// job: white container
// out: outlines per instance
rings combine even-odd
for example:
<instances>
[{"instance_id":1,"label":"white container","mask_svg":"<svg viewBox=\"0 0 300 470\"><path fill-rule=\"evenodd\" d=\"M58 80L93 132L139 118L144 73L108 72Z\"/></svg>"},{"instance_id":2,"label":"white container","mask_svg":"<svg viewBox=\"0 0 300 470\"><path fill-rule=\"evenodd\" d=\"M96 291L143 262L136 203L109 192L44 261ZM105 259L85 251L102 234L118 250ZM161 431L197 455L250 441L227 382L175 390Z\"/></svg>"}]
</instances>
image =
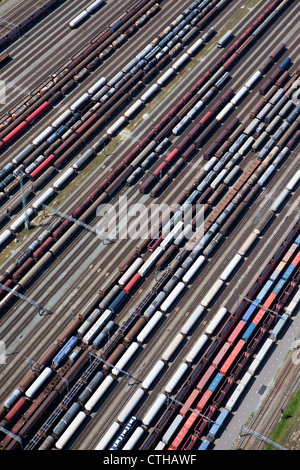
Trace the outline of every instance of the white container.
<instances>
[{"instance_id":1,"label":"white container","mask_svg":"<svg viewBox=\"0 0 300 470\"><path fill-rule=\"evenodd\" d=\"M185 283L180 281L167 297L164 301L161 306L161 310L162 312L166 312L171 306L180 294L185 287Z\"/></svg>"},{"instance_id":2,"label":"white container","mask_svg":"<svg viewBox=\"0 0 300 470\"><path fill-rule=\"evenodd\" d=\"M143 343L147 337L161 319L163 316L163 315L161 311L157 311L151 318L147 323L143 329L141 330L136 339L139 343Z\"/></svg>"},{"instance_id":3,"label":"white container","mask_svg":"<svg viewBox=\"0 0 300 470\"><path fill-rule=\"evenodd\" d=\"M178 71L187 60L190 60L190 55L188 53L184 53L181 57L176 60L172 66L172 68L176 71Z\"/></svg>"},{"instance_id":4,"label":"white container","mask_svg":"<svg viewBox=\"0 0 300 470\"><path fill-rule=\"evenodd\" d=\"M10 409L12 406L20 396L21 395L21 391L19 389L15 389L6 400L3 404L4 407Z\"/></svg>"},{"instance_id":5,"label":"white container","mask_svg":"<svg viewBox=\"0 0 300 470\"><path fill-rule=\"evenodd\" d=\"M58 189L70 178L72 177L75 172L74 168L68 168L53 184L53 188L57 190Z\"/></svg>"},{"instance_id":6,"label":"white container","mask_svg":"<svg viewBox=\"0 0 300 470\"><path fill-rule=\"evenodd\" d=\"M181 423L184 418L184 417L178 414L172 422L170 426L169 426L167 430L162 437L162 441L164 444L168 444L171 439Z\"/></svg>"},{"instance_id":7,"label":"white container","mask_svg":"<svg viewBox=\"0 0 300 470\"><path fill-rule=\"evenodd\" d=\"M282 190L278 197L276 198L271 207L270 210L274 212L278 212L280 208L285 201L288 196L289 196L290 192L289 190L285 188L286 189Z\"/></svg>"},{"instance_id":8,"label":"white container","mask_svg":"<svg viewBox=\"0 0 300 470\"><path fill-rule=\"evenodd\" d=\"M123 409L119 415L118 414L117 421L120 423L124 423L132 412L139 402L143 397L145 393L143 389L142 388L138 388Z\"/></svg>"},{"instance_id":9,"label":"white container","mask_svg":"<svg viewBox=\"0 0 300 470\"><path fill-rule=\"evenodd\" d=\"M88 100L89 100L90 96L88 93L84 93L81 97L76 100L70 107L70 110L74 112L75 111L83 104Z\"/></svg>"},{"instance_id":10,"label":"white container","mask_svg":"<svg viewBox=\"0 0 300 470\"><path fill-rule=\"evenodd\" d=\"M82 411L81 410L72 422L67 428L62 435L58 440L55 445L56 448L60 450L64 448L67 443L77 430L86 418L88 416Z\"/></svg>"},{"instance_id":11,"label":"white container","mask_svg":"<svg viewBox=\"0 0 300 470\"><path fill-rule=\"evenodd\" d=\"M126 118L123 116L122 116L108 129L107 130L107 135L111 136L114 135L117 130L125 123L126 123Z\"/></svg>"},{"instance_id":12,"label":"white container","mask_svg":"<svg viewBox=\"0 0 300 470\"><path fill-rule=\"evenodd\" d=\"M300 171L299 169L289 181L287 185L286 184L286 189L287 189L292 192L298 183L299 183L300 179Z\"/></svg>"},{"instance_id":13,"label":"white container","mask_svg":"<svg viewBox=\"0 0 300 470\"><path fill-rule=\"evenodd\" d=\"M226 314L227 313L227 309L225 307L221 307L210 322L207 327L205 331L206 334L211 335L212 335L215 330Z\"/></svg>"},{"instance_id":14,"label":"white container","mask_svg":"<svg viewBox=\"0 0 300 470\"><path fill-rule=\"evenodd\" d=\"M202 301L201 300L201 305L205 307L209 307L208 306L212 301L222 287L224 283L224 281L220 279L218 279L213 286L204 297Z\"/></svg>"},{"instance_id":15,"label":"white container","mask_svg":"<svg viewBox=\"0 0 300 470\"><path fill-rule=\"evenodd\" d=\"M31 208L27 209L26 209L25 213L24 213L20 216L11 224L10 228L13 232L20 228L20 226L24 224L27 215L28 219L33 213L33 209Z\"/></svg>"},{"instance_id":16,"label":"white container","mask_svg":"<svg viewBox=\"0 0 300 470\"><path fill-rule=\"evenodd\" d=\"M85 10L83 11L69 22L69 26L70 28L74 28L79 24L86 18L88 17L88 12Z\"/></svg>"},{"instance_id":17,"label":"white container","mask_svg":"<svg viewBox=\"0 0 300 470\"><path fill-rule=\"evenodd\" d=\"M77 330L77 334L81 337L84 335L94 322L98 319L101 314L101 310L99 308L95 308L92 312L88 317Z\"/></svg>"},{"instance_id":18,"label":"white container","mask_svg":"<svg viewBox=\"0 0 300 470\"><path fill-rule=\"evenodd\" d=\"M160 246L155 249L155 250L150 256L147 260L138 271L138 275L139 274L142 276L140 277L144 277L146 274L157 261L162 255L164 252L163 248L160 247Z\"/></svg>"},{"instance_id":19,"label":"white container","mask_svg":"<svg viewBox=\"0 0 300 470\"><path fill-rule=\"evenodd\" d=\"M221 280L226 281L227 281L230 276L235 269L241 261L242 257L240 254L236 254L225 269L221 274L220 277Z\"/></svg>"},{"instance_id":20,"label":"white container","mask_svg":"<svg viewBox=\"0 0 300 470\"><path fill-rule=\"evenodd\" d=\"M157 84L160 86L164 86L165 83L176 73L174 69L171 67L157 80Z\"/></svg>"},{"instance_id":21,"label":"white container","mask_svg":"<svg viewBox=\"0 0 300 470\"><path fill-rule=\"evenodd\" d=\"M258 118L254 118L245 129L244 132L245 134L250 135L254 133L255 129L259 126L260 120Z\"/></svg>"},{"instance_id":22,"label":"white container","mask_svg":"<svg viewBox=\"0 0 300 470\"><path fill-rule=\"evenodd\" d=\"M7 229L1 234L0 239L0 246L12 235L12 231L8 229Z\"/></svg>"},{"instance_id":23,"label":"white container","mask_svg":"<svg viewBox=\"0 0 300 470\"><path fill-rule=\"evenodd\" d=\"M245 386L241 384L239 384L235 390L226 404L225 408L229 411L232 411L236 403L244 391Z\"/></svg>"},{"instance_id":24,"label":"white container","mask_svg":"<svg viewBox=\"0 0 300 470\"><path fill-rule=\"evenodd\" d=\"M178 368L176 372L173 375L165 387L165 392L168 393L172 393L175 388L178 384L188 369L189 367L186 363L182 363Z\"/></svg>"},{"instance_id":25,"label":"white container","mask_svg":"<svg viewBox=\"0 0 300 470\"><path fill-rule=\"evenodd\" d=\"M120 425L118 422L114 422L109 428L105 435L104 436L99 442L96 446L94 450L104 450L108 445L113 438L119 430L121 426Z\"/></svg>"},{"instance_id":26,"label":"white container","mask_svg":"<svg viewBox=\"0 0 300 470\"><path fill-rule=\"evenodd\" d=\"M180 333L178 333L173 340L166 350L164 352L162 355L162 360L165 361L169 361L173 354L174 354L176 350L181 344L184 339L184 336Z\"/></svg>"},{"instance_id":27,"label":"white container","mask_svg":"<svg viewBox=\"0 0 300 470\"><path fill-rule=\"evenodd\" d=\"M104 326L112 315L111 311L107 309L100 317L95 323L88 331L85 335L82 340L84 344L90 344L92 340L93 340L95 336Z\"/></svg>"},{"instance_id":28,"label":"white container","mask_svg":"<svg viewBox=\"0 0 300 470\"><path fill-rule=\"evenodd\" d=\"M202 334L199 339L190 351L186 357L186 361L188 364L192 364L198 354L205 344L208 339L208 337L206 334Z\"/></svg>"},{"instance_id":29,"label":"white container","mask_svg":"<svg viewBox=\"0 0 300 470\"><path fill-rule=\"evenodd\" d=\"M71 110L69 109L68 109L64 111L56 120L52 122L51 126L55 129L60 127L72 114Z\"/></svg>"},{"instance_id":30,"label":"white container","mask_svg":"<svg viewBox=\"0 0 300 470\"><path fill-rule=\"evenodd\" d=\"M56 191L52 188L48 188L32 205L33 209L38 210L46 200L52 196L55 192Z\"/></svg>"},{"instance_id":31,"label":"white container","mask_svg":"<svg viewBox=\"0 0 300 470\"><path fill-rule=\"evenodd\" d=\"M139 256L125 272L121 277L118 282L119 285L122 286L126 285L131 278L142 265L144 262L144 260L140 257Z\"/></svg>"},{"instance_id":32,"label":"white container","mask_svg":"<svg viewBox=\"0 0 300 470\"><path fill-rule=\"evenodd\" d=\"M117 362L111 372L114 376L118 376L118 375L122 369L123 370L126 365L132 357L136 352L140 346L137 342L133 342L126 351Z\"/></svg>"},{"instance_id":33,"label":"white container","mask_svg":"<svg viewBox=\"0 0 300 470\"><path fill-rule=\"evenodd\" d=\"M98 402L106 392L112 383L113 383L114 379L113 377L109 375L104 380L90 398L85 405L85 409L89 412L93 411L92 410Z\"/></svg>"},{"instance_id":34,"label":"white container","mask_svg":"<svg viewBox=\"0 0 300 470\"><path fill-rule=\"evenodd\" d=\"M89 14L94 13L92 12L98 8L98 7L104 3L104 0L96 0L87 7L86 10Z\"/></svg>"},{"instance_id":35,"label":"white container","mask_svg":"<svg viewBox=\"0 0 300 470\"><path fill-rule=\"evenodd\" d=\"M106 77L101 77L98 81L94 83L94 85L88 89L88 94L93 95L99 91L105 84L106 86L107 81Z\"/></svg>"},{"instance_id":36,"label":"white container","mask_svg":"<svg viewBox=\"0 0 300 470\"><path fill-rule=\"evenodd\" d=\"M241 384L245 386L248 384L252 376L248 371L247 371L243 376L240 381Z\"/></svg>"},{"instance_id":37,"label":"white container","mask_svg":"<svg viewBox=\"0 0 300 470\"><path fill-rule=\"evenodd\" d=\"M165 366L165 362L164 364L163 360L159 360L154 366L145 378L142 383L141 386L144 390L148 390L151 385L153 382L157 377Z\"/></svg>"},{"instance_id":38,"label":"white container","mask_svg":"<svg viewBox=\"0 0 300 470\"><path fill-rule=\"evenodd\" d=\"M154 418L165 402L167 397L166 396L165 394L160 394L154 403L148 411L142 420L142 421L145 426L149 426Z\"/></svg>"},{"instance_id":39,"label":"white container","mask_svg":"<svg viewBox=\"0 0 300 470\"><path fill-rule=\"evenodd\" d=\"M237 106L244 96L248 91L248 88L245 86L243 86L231 100L230 102L235 106Z\"/></svg>"},{"instance_id":40,"label":"white container","mask_svg":"<svg viewBox=\"0 0 300 470\"><path fill-rule=\"evenodd\" d=\"M33 397L38 390L43 384L52 374L53 372L51 368L47 367L46 367L37 378L26 391L25 393L26 397L31 398Z\"/></svg>"},{"instance_id":41,"label":"white container","mask_svg":"<svg viewBox=\"0 0 300 470\"><path fill-rule=\"evenodd\" d=\"M217 115L216 118L217 121L219 121L223 120L226 115L233 109L234 105L230 102L226 104Z\"/></svg>"},{"instance_id":42,"label":"white container","mask_svg":"<svg viewBox=\"0 0 300 470\"><path fill-rule=\"evenodd\" d=\"M242 146L238 151L239 154L243 156L244 155L249 151L251 147L254 142L254 137L250 136L249 136L245 143Z\"/></svg>"},{"instance_id":43,"label":"white container","mask_svg":"<svg viewBox=\"0 0 300 470\"><path fill-rule=\"evenodd\" d=\"M141 99L139 99L134 103L124 112L124 116L126 119L130 119L136 112L139 108L143 106L144 103L143 102Z\"/></svg>"},{"instance_id":44,"label":"white container","mask_svg":"<svg viewBox=\"0 0 300 470\"><path fill-rule=\"evenodd\" d=\"M205 309L201 304L194 310L194 311L186 322L181 329L181 333L185 335L188 335L190 330L191 330L195 323L196 323L203 313Z\"/></svg>"},{"instance_id":45,"label":"white container","mask_svg":"<svg viewBox=\"0 0 300 470\"><path fill-rule=\"evenodd\" d=\"M254 85L254 84L262 75L263 74L259 71L256 71L245 84L245 87L250 88Z\"/></svg>"},{"instance_id":46,"label":"white container","mask_svg":"<svg viewBox=\"0 0 300 470\"><path fill-rule=\"evenodd\" d=\"M142 427L137 427L134 432L125 445L121 450L129 450L133 449L135 445L141 437L145 431L144 430Z\"/></svg>"},{"instance_id":47,"label":"white container","mask_svg":"<svg viewBox=\"0 0 300 470\"><path fill-rule=\"evenodd\" d=\"M200 255L188 270L183 277L182 280L185 283L189 283L189 282L205 261L205 257L202 255Z\"/></svg>"},{"instance_id":48,"label":"white container","mask_svg":"<svg viewBox=\"0 0 300 470\"><path fill-rule=\"evenodd\" d=\"M204 43L203 39L201 38L199 39L187 50L187 54L192 55L199 49L199 47L203 45Z\"/></svg>"},{"instance_id":49,"label":"white container","mask_svg":"<svg viewBox=\"0 0 300 470\"><path fill-rule=\"evenodd\" d=\"M238 252L241 256L245 256L248 251L258 237L258 234L254 232L252 232L247 238L240 248Z\"/></svg>"},{"instance_id":50,"label":"white container","mask_svg":"<svg viewBox=\"0 0 300 470\"><path fill-rule=\"evenodd\" d=\"M41 144L49 135L53 133L53 128L50 126L48 126L45 130L38 135L32 142L33 145L37 146Z\"/></svg>"},{"instance_id":51,"label":"white container","mask_svg":"<svg viewBox=\"0 0 300 470\"><path fill-rule=\"evenodd\" d=\"M142 96L141 94L140 100L144 102L148 102L151 97L159 90L160 90L160 88L158 84L154 83Z\"/></svg>"}]
</instances>

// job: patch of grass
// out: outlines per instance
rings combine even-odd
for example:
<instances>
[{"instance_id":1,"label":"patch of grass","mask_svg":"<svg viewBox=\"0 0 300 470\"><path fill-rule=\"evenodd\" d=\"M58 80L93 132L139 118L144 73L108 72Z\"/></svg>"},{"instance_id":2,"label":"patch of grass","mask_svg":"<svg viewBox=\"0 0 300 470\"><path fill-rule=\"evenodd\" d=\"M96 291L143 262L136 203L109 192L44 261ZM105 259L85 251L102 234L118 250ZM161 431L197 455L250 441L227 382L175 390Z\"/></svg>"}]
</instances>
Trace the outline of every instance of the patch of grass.
<instances>
[{"instance_id":1,"label":"patch of grass","mask_svg":"<svg viewBox=\"0 0 300 470\"><path fill-rule=\"evenodd\" d=\"M284 446L287 447L289 439L298 422L300 418L300 388L287 407L283 414L282 418L278 424L271 438L275 442ZM272 446L267 446L265 450L273 450L276 449ZM300 449L300 443L299 446Z\"/></svg>"}]
</instances>

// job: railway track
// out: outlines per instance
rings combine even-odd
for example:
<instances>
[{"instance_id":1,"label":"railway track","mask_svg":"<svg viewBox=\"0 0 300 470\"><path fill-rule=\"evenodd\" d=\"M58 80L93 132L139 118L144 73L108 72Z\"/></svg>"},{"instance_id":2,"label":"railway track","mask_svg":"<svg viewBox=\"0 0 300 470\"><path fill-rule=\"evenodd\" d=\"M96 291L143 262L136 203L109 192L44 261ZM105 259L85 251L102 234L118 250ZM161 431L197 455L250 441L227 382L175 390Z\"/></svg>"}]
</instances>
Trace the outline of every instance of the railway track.
<instances>
[{"instance_id":1,"label":"railway track","mask_svg":"<svg viewBox=\"0 0 300 470\"><path fill-rule=\"evenodd\" d=\"M56 315L42 318L40 322L44 331L48 332L48 324L56 319L55 329L49 331L47 346L52 344L59 332L63 331L70 322L70 300L75 307L75 311L80 311L87 303L89 296L88 287L92 286L96 291L106 278L107 273L113 273L118 267L122 255L126 256L136 245L131 241L124 243L116 241L113 245L99 248L97 240L90 240L87 234L80 230L78 235L72 241L67 248L60 252L59 258L51 262L50 268L39 277L39 287L32 283L27 291L28 295L35 292L45 306L51 304ZM210 275L210 282L215 281L223 270L239 241L243 239L241 227L237 226L229 233L223 246L215 255L223 261L211 270L205 270L197 280L197 284L191 285L188 290L193 293L188 304L188 311L193 310L207 289L206 275ZM187 187L195 171L192 165L187 165L186 171L180 175L180 181L174 180L159 197L158 201L172 201L175 195ZM129 308L134 306L150 287L153 280L153 274L145 280L135 296L131 298L125 309L118 312L116 319L119 327L128 316ZM280 191L289 180L290 174L287 164L283 171L277 172L268 187L272 191ZM165 345L162 338L155 349L145 348L145 357L148 357L147 368L139 372L142 377L152 367ZM179 318L178 314L186 303L185 299L180 299L174 310L175 315L167 316L166 326L171 330L180 328L185 318ZM261 268L258 259L261 248L260 242L251 254L257 257L241 285L244 291L255 273ZM23 321L16 324L18 331L24 330L30 311L28 307L20 309L19 303L15 303L16 312L23 311ZM132 202L138 202L141 197L137 187L123 189L121 194L127 194ZM251 215L253 221L257 216L257 211L261 206L265 193L257 199L246 216ZM98 439L104 430L101 422L97 424L95 420L91 420L86 428L87 435L93 425ZM44 349L45 344L36 346L34 339L27 347L27 351L38 356ZM235 301L226 288L217 299L217 304L228 301L233 305ZM78 206L79 197L74 200L66 201L61 208L68 213ZM255 155L251 152L242 162L241 167L244 172ZM93 184L92 176L89 181L83 183L82 188L86 195L91 191ZM277 224L284 219L284 214L289 213L290 209L289 205L278 215ZM242 115L246 117L252 105L252 99L248 99ZM94 439L93 444L85 443L85 435L75 444L84 447L96 444ZM274 242L282 240L282 231L277 230ZM77 259L68 267L71 257L77 250ZM142 197L149 208L151 199L148 195ZM44 290L47 283L51 285L53 290L48 291ZM120 149L130 147L127 142L120 145ZM213 315L213 311L209 312L205 321L209 320ZM177 90L171 95L176 103ZM262 62L257 59L257 64L253 63L253 69ZM81 272L77 272L77 266L81 266ZM161 108L153 113L159 115ZM149 122L140 129L149 127ZM149 407L147 402L142 411ZM53 296L54 289L59 295ZM116 202L117 195L111 201ZM188 129L181 138L188 134ZM244 79L240 76L241 85ZM164 105L163 112L168 107ZM197 293L192 291L197 287ZM9 365L13 366L13 359ZM11 383L15 379L11 376ZM81 280L84 275L84 284ZM178 141L174 139L175 146ZM66 278L71 280L66 283ZM193 75L196 76L196 68ZM11 315L10 309L7 315ZM287 162L291 161L290 156ZM105 170L107 173L108 165ZM93 220L89 223L94 224Z\"/></svg>"}]
</instances>

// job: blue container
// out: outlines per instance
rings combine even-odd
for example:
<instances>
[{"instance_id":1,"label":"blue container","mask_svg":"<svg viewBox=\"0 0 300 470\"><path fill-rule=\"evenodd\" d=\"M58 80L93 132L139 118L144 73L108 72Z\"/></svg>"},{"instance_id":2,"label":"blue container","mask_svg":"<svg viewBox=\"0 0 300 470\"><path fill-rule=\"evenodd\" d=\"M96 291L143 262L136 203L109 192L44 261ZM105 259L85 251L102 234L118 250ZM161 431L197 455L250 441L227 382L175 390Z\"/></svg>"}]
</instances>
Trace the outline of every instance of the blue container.
<instances>
[{"instance_id":1,"label":"blue container","mask_svg":"<svg viewBox=\"0 0 300 470\"><path fill-rule=\"evenodd\" d=\"M114 301L110 304L108 308L112 313L116 313L117 310L121 307L128 297L128 294L124 291L122 290L118 295Z\"/></svg>"},{"instance_id":2,"label":"blue container","mask_svg":"<svg viewBox=\"0 0 300 470\"><path fill-rule=\"evenodd\" d=\"M198 448L197 450L207 450L210 444L210 441L207 439L205 439Z\"/></svg>"},{"instance_id":3,"label":"blue container","mask_svg":"<svg viewBox=\"0 0 300 470\"><path fill-rule=\"evenodd\" d=\"M296 267L297 266L291 265L290 265L282 277L282 279L287 281L291 276Z\"/></svg>"},{"instance_id":4,"label":"blue container","mask_svg":"<svg viewBox=\"0 0 300 470\"><path fill-rule=\"evenodd\" d=\"M295 244L299 246L300 244L300 235L299 235L294 242Z\"/></svg>"},{"instance_id":5,"label":"blue container","mask_svg":"<svg viewBox=\"0 0 300 470\"><path fill-rule=\"evenodd\" d=\"M222 426L227 418L229 414L229 412L228 410L224 408L221 412L213 425L210 430L208 434L210 436L214 438L216 437Z\"/></svg>"},{"instance_id":6,"label":"blue container","mask_svg":"<svg viewBox=\"0 0 300 470\"><path fill-rule=\"evenodd\" d=\"M276 285L273 290L272 292L275 294L278 294L284 286L286 284L286 280L285 279L281 279Z\"/></svg>"},{"instance_id":7,"label":"blue container","mask_svg":"<svg viewBox=\"0 0 300 470\"><path fill-rule=\"evenodd\" d=\"M221 382L224 377L224 375L220 373L218 373L213 380L208 388L211 391L215 391Z\"/></svg>"},{"instance_id":8,"label":"blue container","mask_svg":"<svg viewBox=\"0 0 300 470\"><path fill-rule=\"evenodd\" d=\"M253 323L252 322L244 333L242 337L242 340L246 342L248 341L254 331L257 326L257 325Z\"/></svg>"},{"instance_id":9,"label":"blue container","mask_svg":"<svg viewBox=\"0 0 300 470\"><path fill-rule=\"evenodd\" d=\"M281 69L285 70L291 62L291 58L289 57L288 57L281 63L280 68L283 68Z\"/></svg>"},{"instance_id":10,"label":"blue container","mask_svg":"<svg viewBox=\"0 0 300 470\"><path fill-rule=\"evenodd\" d=\"M246 324L247 323L251 316L254 312L257 307L258 303L259 305L259 300L255 299L248 309L246 311L242 318L242 322L243 320Z\"/></svg>"},{"instance_id":11,"label":"blue container","mask_svg":"<svg viewBox=\"0 0 300 470\"><path fill-rule=\"evenodd\" d=\"M66 344L54 358L53 360L53 364L58 365L62 362L62 361L70 352L76 344L77 344L78 340L75 336L72 336L68 342Z\"/></svg>"}]
</instances>

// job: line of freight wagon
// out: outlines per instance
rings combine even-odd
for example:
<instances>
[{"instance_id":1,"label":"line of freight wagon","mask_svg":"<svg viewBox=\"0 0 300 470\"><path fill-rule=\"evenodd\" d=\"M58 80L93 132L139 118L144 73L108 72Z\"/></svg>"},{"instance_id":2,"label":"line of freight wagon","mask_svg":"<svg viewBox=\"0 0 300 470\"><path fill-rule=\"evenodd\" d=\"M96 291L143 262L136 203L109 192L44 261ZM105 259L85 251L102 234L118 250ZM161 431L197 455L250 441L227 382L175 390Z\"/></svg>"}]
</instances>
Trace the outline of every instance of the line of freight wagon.
<instances>
[{"instance_id":1,"label":"line of freight wagon","mask_svg":"<svg viewBox=\"0 0 300 470\"><path fill-rule=\"evenodd\" d=\"M116 421L112 424L107 432L96 447L98 449L105 449L111 441L115 433L121 431L122 436L122 425L132 411L137 406L139 401L143 398L144 394L142 389L147 389L151 384L161 373L161 371L165 364L163 361L169 359L174 352L174 350L180 346L180 341L177 334L173 341L162 356L162 360L158 361L141 384L141 389L136 390L130 401L121 412ZM211 337L218 325L224 318L227 312L226 308L221 308L207 327L204 334L200 337L198 342L186 357L187 364L182 364L174 375L170 380L165 388L168 397L177 387L178 381L183 378L187 371L189 366L191 365L208 339L208 335ZM141 424L144 429L148 428L155 415L166 402L166 395L161 394L142 420ZM203 313L204 307L200 304L183 327L180 334L188 332ZM298 234L298 237L283 258L288 260L299 246L300 239ZM110 445L110 448L120 447L127 435L121 439L119 435ZM174 433L176 429L173 424L170 427L172 432L166 431L163 443L165 445ZM264 269L257 281L261 287L266 278L265 273L267 269ZM141 428L133 438L134 444L136 437L140 438L143 433ZM186 414L192 403L190 398L191 403L186 402L184 414ZM184 416L179 419L175 418L173 423L176 423L177 429ZM248 293L251 299L254 287L257 292L256 282ZM236 335L233 331L229 337L232 344ZM245 317L250 318L249 307L243 317L245 322ZM124 450L133 448L129 442L125 445ZM157 430L157 426L152 437L158 440ZM282 295L279 301L282 307L287 300L286 298L282 303ZM214 380L214 386L218 384L220 380ZM234 324L239 325L237 317ZM284 268L280 262L281 270ZM206 382L211 379L206 377ZM290 275L286 276L286 281ZM277 308L278 312L282 309ZM274 321L275 315L272 316ZM215 379L219 378L218 374ZM286 245L282 246L286 249ZM275 254L274 258L278 257ZM219 354L219 361L221 361Z\"/></svg>"},{"instance_id":2,"label":"line of freight wagon","mask_svg":"<svg viewBox=\"0 0 300 470\"><path fill-rule=\"evenodd\" d=\"M53 165L58 168L89 138L91 133L81 134L100 118L99 123L91 129L92 134L101 127L135 94L138 89L150 79L149 74L154 75L171 59L174 43L185 45L186 29L191 27L184 16L191 21L199 9L194 9L192 14L188 15L191 5L157 38L145 47L138 56L134 59L118 73L107 83L104 77L99 80L60 117L54 121L55 126L49 126L9 163L3 169L0 176L4 179L0 186L0 188L4 193L0 193L2 198L14 191L19 184L18 179L13 177L19 168L23 170L34 179L38 178L53 162L54 156L52 152L60 159ZM108 131L110 135L118 129L136 110L136 106L146 103L151 95L157 91L158 84L156 88L144 93L143 99L128 109L124 116L119 119ZM211 36L211 30L188 51L188 56L196 51ZM84 153L82 163L96 154L100 146L98 142L92 149ZM86 111L77 124L76 121L79 117L78 108L83 106ZM109 136L105 135L100 141L104 145ZM93 112L105 103L107 104L97 113ZM61 152L66 152L65 156L60 156ZM130 92L125 94L124 84L126 89ZM158 42L159 37L166 36ZM176 70L177 60L173 66ZM20 206L21 199L16 203ZM42 144L42 149L37 147ZM170 49L170 55L166 52ZM16 164L16 170L12 170ZM90 103L86 102L91 99Z\"/></svg>"},{"instance_id":3,"label":"line of freight wagon","mask_svg":"<svg viewBox=\"0 0 300 470\"><path fill-rule=\"evenodd\" d=\"M99 38L95 41L77 57L71 61L69 65L53 79L53 86L44 93L39 92L31 98L26 109L21 108L22 114L18 115L14 120L9 122L7 126L3 129L0 135L0 152L8 146L17 138L40 117L46 113L50 108L63 98L62 88L70 89L72 81L72 87L76 84L74 77L78 75L83 68L90 70L101 63L100 55L102 56L105 49L107 49L117 38L134 24L145 11L147 11L156 3L155 0L142 0L138 2L135 2L133 7L128 9L117 19L103 31Z\"/></svg>"},{"instance_id":4,"label":"line of freight wagon","mask_svg":"<svg viewBox=\"0 0 300 470\"><path fill-rule=\"evenodd\" d=\"M231 49L235 50L240 47L239 46L241 42L242 41L238 40L233 45ZM220 58L221 62L225 60L228 56L228 53ZM247 31L243 36L242 34L242 37L246 35L247 36L248 36L250 29L249 27ZM46 159L51 165L52 161L51 159L49 160L50 155L49 154L47 159ZM201 45L197 43L199 42L198 40L195 45L197 48ZM79 141L78 144L77 143L76 148L81 145ZM24 158L26 155L21 154L20 157ZM42 164L46 166L45 168L49 165L48 164L46 165L46 163L46 162ZM30 151L32 150L29 145L28 150ZM217 76L217 74L215 74L214 77L215 79ZM74 150L74 146L72 146L72 150ZM63 159L64 162L67 158L67 156L66 159ZM216 67L213 69L216 70ZM192 20L193 21L195 18L192 19ZM25 151L26 149L23 151L26 153ZM92 117L95 118L95 117L96 116ZM73 143L73 142L74 141L70 142ZM52 155L51 158L53 158ZM223 3L222 1L221 3ZM169 34L171 34L170 32ZM190 49L192 49L191 47ZM220 62L219 60L218 62ZM255 32L254 33L255 35ZM200 41L201 42L201 39Z\"/></svg>"},{"instance_id":5,"label":"line of freight wagon","mask_svg":"<svg viewBox=\"0 0 300 470\"><path fill-rule=\"evenodd\" d=\"M178 432L178 439L173 447L178 446L182 449L190 449L194 447L209 426L209 419L215 420L216 410L223 406L225 398L244 369L251 356L249 346L245 352L237 351L236 363L231 362L231 370L228 362L222 365L228 367L227 372L223 371L225 376L230 372L223 382L221 389L212 399L212 405L209 401L209 393L200 395L196 391L192 394L196 383L200 383L199 378L207 384L215 371L209 364L218 359L218 366L221 362L220 354L223 347L223 358L226 358L225 345L230 338L236 341L236 348L240 348L241 344L238 340L238 333L240 333L240 318L249 319L255 312L253 305L260 311L259 318L255 315L254 322L256 318L259 324L262 319L262 309L256 306L253 300L259 289L263 296L267 291L267 287L264 292L261 286L266 285L273 270L273 276L278 277L279 273L283 271L283 257L288 260L298 250L298 261L294 260L286 272L286 276L290 278L289 272L294 265L299 263L299 221L297 231L294 227L268 264L267 264L242 301L237 307L234 312L215 336L215 340L204 354L187 381L182 386L175 399L186 404L181 409L181 415L188 415L188 406L194 408L193 403L204 404L198 411L206 416L200 419L195 432L191 431L194 437L187 437L186 442L182 442L184 434L180 437ZM278 288L282 293L275 298L276 293L272 292L273 302L277 302L271 311L265 310L263 324L256 333L252 327L252 337L248 330L247 340L252 349L252 354L264 338L265 334L276 321L276 316L282 313L282 322L278 321L277 325L286 321L283 306L287 304L288 300L285 295L285 289L289 290L289 299L297 286L297 280L299 276L299 266L290 284L294 283L293 290L289 286ZM171 439L182 422L182 418L176 418L178 406L175 400L154 427L154 432L150 435L141 448L146 449L153 449L161 437L165 445L172 443ZM237 393L228 401L228 405L233 407L238 394ZM222 379L219 371L215 378ZM279 332L275 325L276 333L276 338ZM172 416L174 424L170 423ZM294 297L299 298L297 292ZM287 306L286 313L290 313ZM222 316L222 310L218 314ZM205 399L207 404L205 410ZM216 380L215 385L220 381ZM244 387L240 386L239 391ZM230 353L234 355L234 350ZM260 361L256 361L257 366ZM197 419L194 414L193 418Z\"/></svg>"}]
</instances>

